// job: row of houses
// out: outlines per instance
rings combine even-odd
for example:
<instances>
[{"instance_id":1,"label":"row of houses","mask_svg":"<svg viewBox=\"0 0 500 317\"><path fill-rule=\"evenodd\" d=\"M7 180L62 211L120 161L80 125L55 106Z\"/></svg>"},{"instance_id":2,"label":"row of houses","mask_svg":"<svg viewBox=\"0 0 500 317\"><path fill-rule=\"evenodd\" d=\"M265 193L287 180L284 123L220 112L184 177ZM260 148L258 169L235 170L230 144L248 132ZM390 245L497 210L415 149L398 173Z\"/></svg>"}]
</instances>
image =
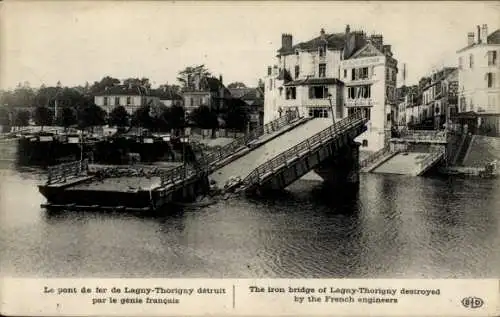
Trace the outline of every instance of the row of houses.
<instances>
[{"instance_id":1,"label":"row of houses","mask_svg":"<svg viewBox=\"0 0 500 317\"><path fill-rule=\"evenodd\" d=\"M398 63L391 49L391 45L384 43L382 34L369 35L360 30L352 31L348 24L344 32L326 33L322 28L317 37L294 45L292 34L282 34L282 46L277 52L275 65L269 66L265 83L264 124L290 111L296 111L305 116L341 119L356 111L362 111L369 120L367 131L357 138L365 151L376 151L384 147L389 138L392 125L391 111L396 102L396 82L398 70Z\"/></svg>"},{"instance_id":2,"label":"row of houses","mask_svg":"<svg viewBox=\"0 0 500 317\"><path fill-rule=\"evenodd\" d=\"M402 87L398 90L399 104L393 111L397 126L419 126L424 128L443 129L449 124L467 125L469 130L475 133L486 133L493 135L500 136L500 64L498 60L500 53L500 29L488 34L488 25L477 26L476 32L467 33L467 45L457 51L457 67L446 67L421 79L419 84L411 87Z\"/></svg>"},{"instance_id":3,"label":"row of houses","mask_svg":"<svg viewBox=\"0 0 500 317\"><path fill-rule=\"evenodd\" d=\"M275 64L268 67L265 82L264 124L291 111L298 111L302 116L344 118L354 111L362 111L369 119L368 130L356 139L362 144L362 150L376 151L384 147L395 128L410 127L414 128L443 129L450 120L461 123L467 122L470 127L485 127L500 136L500 69L498 59L500 52L500 29L489 34L487 25L477 26L477 33L467 33L467 46L457 51L458 67L444 67L421 79L418 85L397 88L398 61L394 56L390 45L384 43L382 34L367 35L361 30L351 31L348 24L344 32L327 33L322 29L317 37L294 45L292 34L282 34L282 45L277 51Z\"/></svg>"},{"instance_id":4,"label":"row of houses","mask_svg":"<svg viewBox=\"0 0 500 317\"><path fill-rule=\"evenodd\" d=\"M138 109L146 105L157 105L170 107L175 105L184 107L187 115L195 109L201 106L207 106L212 109L221 110L231 106L247 107L250 115L250 128L254 128L261 125L263 120L263 104L264 96L261 88L235 88L229 89L225 87L222 80L222 75L218 79L214 77L203 77L199 76L194 78L194 84L180 94L166 86L155 89L149 89L145 87L137 85L117 85L109 87L94 96L94 102L108 113L118 106L123 106L130 115Z\"/></svg>"},{"instance_id":5,"label":"row of houses","mask_svg":"<svg viewBox=\"0 0 500 317\"><path fill-rule=\"evenodd\" d=\"M394 127L401 129L405 127L416 128L416 127L428 129L442 129L449 118L456 115L457 96L458 92L458 69L455 67L445 67L428 76L421 79L419 85L408 86L403 86L397 89L398 102L397 106L393 108L392 115Z\"/></svg>"}]
</instances>

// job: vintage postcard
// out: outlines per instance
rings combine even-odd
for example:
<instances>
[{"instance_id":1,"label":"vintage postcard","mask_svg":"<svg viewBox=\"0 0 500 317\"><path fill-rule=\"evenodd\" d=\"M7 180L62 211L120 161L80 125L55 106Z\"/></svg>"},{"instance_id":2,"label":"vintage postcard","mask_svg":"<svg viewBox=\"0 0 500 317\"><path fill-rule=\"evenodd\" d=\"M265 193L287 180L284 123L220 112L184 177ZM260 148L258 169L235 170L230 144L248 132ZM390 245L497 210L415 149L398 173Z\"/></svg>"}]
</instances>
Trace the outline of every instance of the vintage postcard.
<instances>
[{"instance_id":1,"label":"vintage postcard","mask_svg":"<svg viewBox=\"0 0 500 317\"><path fill-rule=\"evenodd\" d=\"M185 316L500 316L500 1L469 2L211 1L2 1L0 9L0 315Z\"/></svg>"}]
</instances>

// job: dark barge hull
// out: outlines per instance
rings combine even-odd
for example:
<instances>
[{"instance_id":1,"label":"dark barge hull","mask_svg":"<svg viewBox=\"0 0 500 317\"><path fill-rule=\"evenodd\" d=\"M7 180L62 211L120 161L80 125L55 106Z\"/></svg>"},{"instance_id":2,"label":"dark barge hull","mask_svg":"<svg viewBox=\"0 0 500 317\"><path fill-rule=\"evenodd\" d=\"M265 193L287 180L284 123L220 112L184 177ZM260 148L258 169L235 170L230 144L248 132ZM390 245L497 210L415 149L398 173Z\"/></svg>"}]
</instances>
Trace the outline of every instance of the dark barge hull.
<instances>
[{"instance_id":1,"label":"dark barge hull","mask_svg":"<svg viewBox=\"0 0 500 317\"><path fill-rule=\"evenodd\" d=\"M82 189L70 188L76 185L94 181L92 176L66 184L62 184L58 186L50 185L38 185L39 191L48 201L42 205L42 208L76 210L128 211L139 212L153 211L161 209L173 202L185 202L194 201L198 193L203 190L208 182L205 178L201 180L197 179L165 189L151 190L122 191Z\"/></svg>"},{"instance_id":2,"label":"dark barge hull","mask_svg":"<svg viewBox=\"0 0 500 317\"><path fill-rule=\"evenodd\" d=\"M155 209L155 197L151 197L148 191L121 192L115 191L80 190L71 189L67 190L43 185L39 185L39 192L47 199L47 203L41 205L45 208L87 209L92 210L115 210L113 209L122 210L144 210Z\"/></svg>"}]
</instances>

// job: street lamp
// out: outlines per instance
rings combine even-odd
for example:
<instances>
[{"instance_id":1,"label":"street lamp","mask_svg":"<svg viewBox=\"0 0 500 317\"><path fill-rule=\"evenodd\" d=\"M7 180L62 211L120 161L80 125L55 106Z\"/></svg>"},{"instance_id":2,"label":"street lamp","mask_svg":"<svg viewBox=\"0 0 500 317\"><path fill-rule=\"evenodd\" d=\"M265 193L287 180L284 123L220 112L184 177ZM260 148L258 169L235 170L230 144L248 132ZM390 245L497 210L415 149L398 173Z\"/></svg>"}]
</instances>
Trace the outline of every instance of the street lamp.
<instances>
[{"instance_id":1,"label":"street lamp","mask_svg":"<svg viewBox=\"0 0 500 317\"><path fill-rule=\"evenodd\" d=\"M328 94L328 99L330 106L332 114L333 125L334 123L335 125L335 121L334 110L332 100L332 95L330 94Z\"/></svg>"},{"instance_id":2,"label":"street lamp","mask_svg":"<svg viewBox=\"0 0 500 317\"><path fill-rule=\"evenodd\" d=\"M184 169L184 178L186 178L187 170L186 166L185 153L185 144L189 142L189 136L185 135L184 135L182 136L181 136L180 140L182 144L182 157Z\"/></svg>"}]
</instances>

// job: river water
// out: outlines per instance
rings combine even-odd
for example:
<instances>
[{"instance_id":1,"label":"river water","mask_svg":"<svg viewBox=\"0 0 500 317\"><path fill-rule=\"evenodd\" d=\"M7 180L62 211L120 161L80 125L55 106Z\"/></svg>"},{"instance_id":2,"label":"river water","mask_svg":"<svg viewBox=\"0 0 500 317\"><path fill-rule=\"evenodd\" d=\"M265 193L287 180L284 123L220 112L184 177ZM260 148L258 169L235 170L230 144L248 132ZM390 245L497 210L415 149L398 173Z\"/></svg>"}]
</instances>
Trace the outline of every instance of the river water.
<instances>
[{"instance_id":1,"label":"river water","mask_svg":"<svg viewBox=\"0 0 500 317\"><path fill-rule=\"evenodd\" d=\"M500 215L499 180L483 179L431 178L368 174L362 174L359 191L348 195L336 195L323 189L318 181L300 180L293 184L286 193L272 199L253 200L244 198L225 201L197 210L176 210L167 215L152 217L124 214L74 212L48 213L38 206L45 201L35 186L44 179L40 172L15 170L2 164L0 171L0 274L4 276L49 277L179 277L284 278L288 277L413 278L500 277Z\"/></svg>"}]
</instances>

